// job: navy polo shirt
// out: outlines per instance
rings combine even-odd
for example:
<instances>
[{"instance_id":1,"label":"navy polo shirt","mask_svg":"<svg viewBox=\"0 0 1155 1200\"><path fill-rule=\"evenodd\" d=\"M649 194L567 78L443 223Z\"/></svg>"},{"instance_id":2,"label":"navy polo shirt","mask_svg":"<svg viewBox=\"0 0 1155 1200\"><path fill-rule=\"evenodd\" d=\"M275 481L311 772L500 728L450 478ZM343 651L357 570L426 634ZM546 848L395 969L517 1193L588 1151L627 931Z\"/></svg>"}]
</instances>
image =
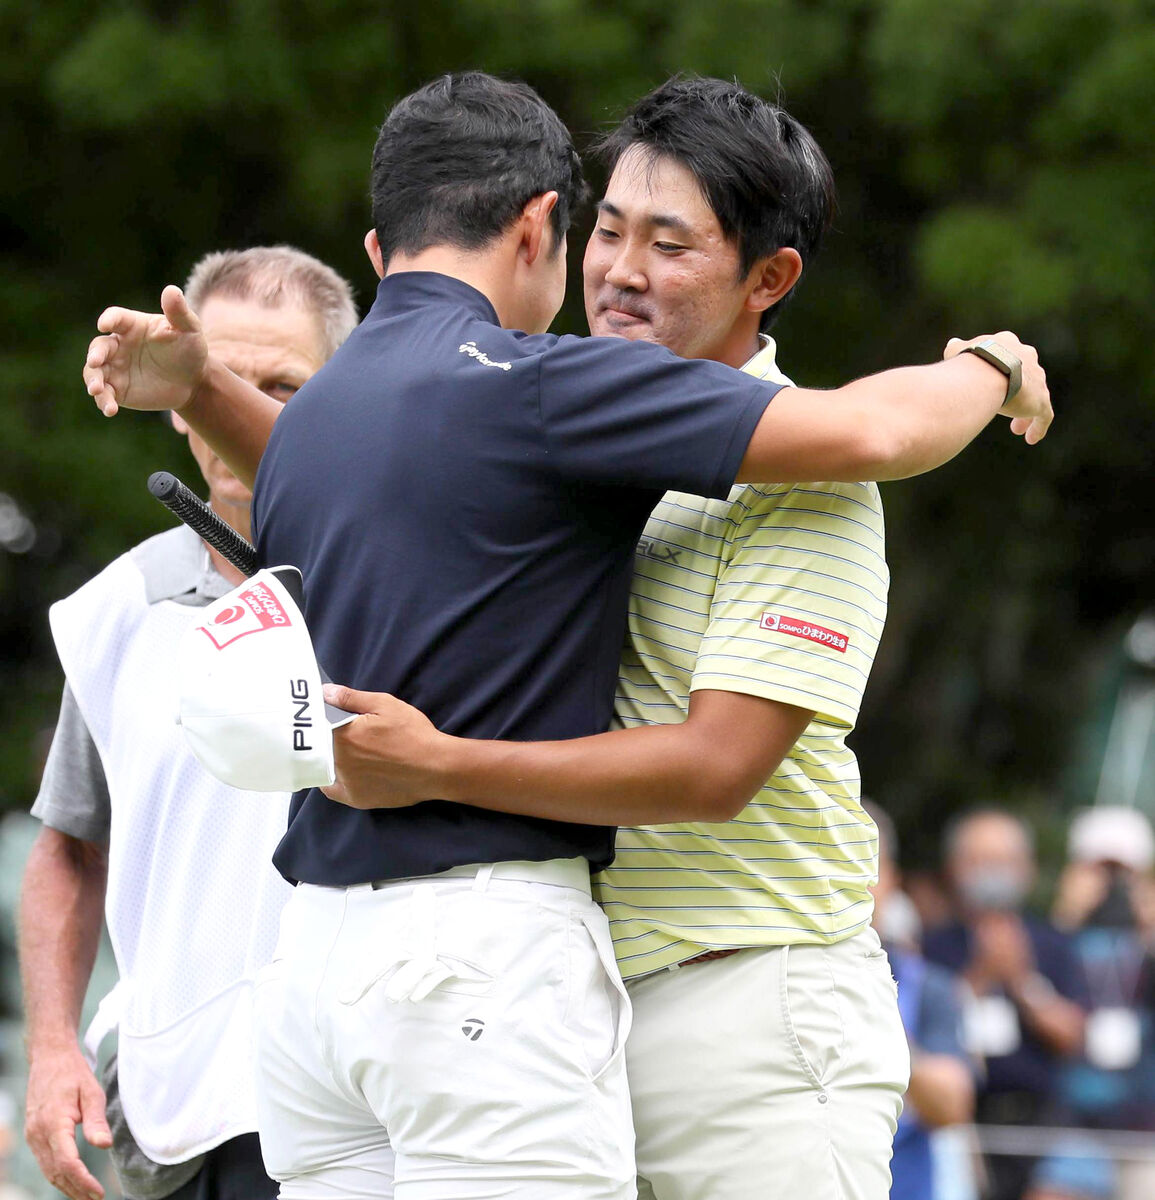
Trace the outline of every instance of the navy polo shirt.
<instances>
[{"instance_id":1,"label":"navy polo shirt","mask_svg":"<svg viewBox=\"0 0 1155 1200\"><path fill-rule=\"evenodd\" d=\"M625 622L634 546L650 509L666 488L725 497L754 428L777 387L715 363L682 360L659 346L616 339L526 334L502 329L490 301L462 280L416 271L385 277L365 321L279 416L255 482L253 515L260 558L269 565L296 564L304 574L307 617L320 662L334 680L361 689L390 692L415 705L447 733L475 738L538 740L570 738L602 732L609 725ZM505 814L436 800L405 809L360 811L341 806L315 790L294 796L288 829L273 860L289 880L334 886L433 873L466 863L585 856L597 868L612 860L614 829Z\"/></svg>"}]
</instances>

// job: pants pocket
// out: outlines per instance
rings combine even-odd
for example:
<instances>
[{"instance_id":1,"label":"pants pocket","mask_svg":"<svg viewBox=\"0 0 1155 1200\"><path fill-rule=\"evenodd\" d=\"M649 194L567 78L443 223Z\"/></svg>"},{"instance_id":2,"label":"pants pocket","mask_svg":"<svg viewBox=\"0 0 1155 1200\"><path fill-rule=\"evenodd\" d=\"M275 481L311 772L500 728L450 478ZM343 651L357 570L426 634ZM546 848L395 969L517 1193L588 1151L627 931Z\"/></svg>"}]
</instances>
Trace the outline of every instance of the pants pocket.
<instances>
[{"instance_id":1,"label":"pants pocket","mask_svg":"<svg viewBox=\"0 0 1155 1200\"><path fill-rule=\"evenodd\" d=\"M585 936L571 948L571 994L567 1014L567 1024L582 1046L588 1072L594 1082L599 1081L621 1061L632 1022L632 1005L617 964L610 933L602 915L582 912L578 916L578 927Z\"/></svg>"},{"instance_id":2,"label":"pants pocket","mask_svg":"<svg viewBox=\"0 0 1155 1200\"><path fill-rule=\"evenodd\" d=\"M840 1009L834 976L824 946L782 946L780 989L782 1021L801 1072L812 1088L822 1090L842 1050L845 1036L843 1015Z\"/></svg>"}]
</instances>

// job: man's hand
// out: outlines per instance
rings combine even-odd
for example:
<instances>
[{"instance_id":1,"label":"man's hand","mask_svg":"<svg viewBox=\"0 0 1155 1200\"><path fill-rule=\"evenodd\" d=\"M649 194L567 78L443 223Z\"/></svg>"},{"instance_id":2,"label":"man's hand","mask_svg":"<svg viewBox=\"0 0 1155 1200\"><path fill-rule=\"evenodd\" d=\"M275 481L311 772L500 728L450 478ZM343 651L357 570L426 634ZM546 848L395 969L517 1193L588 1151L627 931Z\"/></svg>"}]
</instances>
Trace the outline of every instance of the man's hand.
<instances>
[{"instance_id":1,"label":"man's hand","mask_svg":"<svg viewBox=\"0 0 1155 1200\"><path fill-rule=\"evenodd\" d=\"M943 354L943 359L951 359L968 347L990 339L1018 357L1022 365L1022 381L1020 389L999 411L1002 415L1010 417L1012 433L1024 436L1027 444L1034 445L1045 437L1054 416L1044 370L1039 363L1038 354L1034 347L1021 342L1016 335L1007 330L993 335L985 335L967 340L953 338L948 341Z\"/></svg>"},{"instance_id":2,"label":"man's hand","mask_svg":"<svg viewBox=\"0 0 1155 1200\"><path fill-rule=\"evenodd\" d=\"M1110 882L1109 872L1099 863L1072 862L1065 867L1060 877L1051 914L1053 922L1064 930L1073 930L1081 928L1089 916L1102 902L1107 894Z\"/></svg>"},{"instance_id":3,"label":"man's hand","mask_svg":"<svg viewBox=\"0 0 1155 1200\"><path fill-rule=\"evenodd\" d=\"M81 1160L76 1137L76 1126L81 1125L88 1143L99 1148L109 1148L112 1140L105 1114L105 1095L77 1045L50 1052L43 1051L32 1056L27 1089L25 1137L47 1180L73 1200L100 1200L105 1191Z\"/></svg>"},{"instance_id":4,"label":"man's hand","mask_svg":"<svg viewBox=\"0 0 1155 1200\"><path fill-rule=\"evenodd\" d=\"M1035 971L1034 957L1029 937L1020 917L1014 913L993 911L984 913L977 919L972 931L973 957L970 971L984 979L1012 990Z\"/></svg>"},{"instance_id":5,"label":"man's hand","mask_svg":"<svg viewBox=\"0 0 1155 1200\"><path fill-rule=\"evenodd\" d=\"M83 374L87 390L105 416L114 416L120 407L144 410L179 410L187 404L204 378L208 356L207 345L199 322L179 288L169 284L161 294L161 314L149 314L112 306L104 311L96 323L102 334L91 341Z\"/></svg>"},{"instance_id":6,"label":"man's hand","mask_svg":"<svg viewBox=\"0 0 1155 1200\"><path fill-rule=\"evenodd\" d=\"M329 684L324 689L326 703L345 711L362 714L354 721L334 731L334 749L337 778L335 784L321 790L332 799L357 809L406 807L436 797L435 767L445 743L449 741L419 710L388 694L364 692Z\"/></svg>"}]
</instances>

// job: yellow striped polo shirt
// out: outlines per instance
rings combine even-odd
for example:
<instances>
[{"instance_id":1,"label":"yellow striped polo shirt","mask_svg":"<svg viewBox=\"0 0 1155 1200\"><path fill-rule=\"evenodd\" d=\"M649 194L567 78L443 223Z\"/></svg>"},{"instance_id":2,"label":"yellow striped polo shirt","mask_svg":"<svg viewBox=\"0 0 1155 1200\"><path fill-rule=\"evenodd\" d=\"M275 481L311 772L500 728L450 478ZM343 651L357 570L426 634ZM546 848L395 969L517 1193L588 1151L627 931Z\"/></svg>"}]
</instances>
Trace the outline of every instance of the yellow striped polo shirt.
<instances>
[{"instance_id":1,"label":"yellow striped polo shirt","mask_svg":"<svg viewBox=\"0 0 1155 1200\"><path fill-rule=\"evenodd\" d=\"M692 689L713 689L749 694L812 710L817 713L784 762L747 807L731 821L620 829L613 866L594 877L596 895L610 919L619 964L626 979L670 966L709 949L829 942L848 937L869 923L873 906L867 888L876 879L876 829L860 806L857 762L844 740L853 727L884 623L888 582L881 503L876 484L815 483L787 485L737 485L724 502L669 492L655 509L637 549L629 622L616 703L616 722L624 727L684 720ZM776 369L774 341L770 338L744 369L752 374L789 383Z\"/></svg>"}]
</instances>

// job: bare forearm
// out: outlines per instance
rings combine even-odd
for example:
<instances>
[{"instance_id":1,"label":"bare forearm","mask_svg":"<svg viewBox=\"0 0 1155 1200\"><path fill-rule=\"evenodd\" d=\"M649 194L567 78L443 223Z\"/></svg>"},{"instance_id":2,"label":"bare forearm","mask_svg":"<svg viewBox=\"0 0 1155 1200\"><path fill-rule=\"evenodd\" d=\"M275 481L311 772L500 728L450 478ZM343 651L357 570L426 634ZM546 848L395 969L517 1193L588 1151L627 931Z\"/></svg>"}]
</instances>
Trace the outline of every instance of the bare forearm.
<instances>
[{"instance_id":1,"label":"bare forearm","mask_svg":"<svg viewBox=\"0 0 1155 1200\"><path fill-rule=\"evenodd\" d=\"M1012 985L1011 990L1024 1023L1053 1053L1066 1057L1076 1055L1082 1049L1085 1024L1085 1013L1081 1007L1057 993L1040 976L1034 975L1022 984Z\"/></svg>"},{"instance_id":2,"label":"bare forearm","mask_svg":"<svg viewBox=\"0 0 1155 1200\"><path fill-rule=\"evenodd\" d=\"M871 478L900 479L932 470L959 454L986 426L1001 408L1006 392L1006 379L998 371L969 353L937 364L897 369L856 381L842 390L852 402L862 406L866 422L871 419L866 413L876 414L880 439Z\"/></svg>"},{"instance_id":3,"label":"bare forearm","mask_svg":"<svg viewBox=\"0 0 1155 1200\"><path fill-rule=\"evenodd\" d=\"M739 473L741 481L799 482L817 479L848 482L897 479L929 471L957 455L994 418L1006 394L1006 380L997 370L969 353L936 364L901 368L866 377L831 392L787 388L772 400L749 445Z\"/></svg>"},{"instance_id":4,"label":"bare forearm","mask_svg":"<svg viewBox=\"0 0 1155 1200\"><path fill-rule=\"evenodd\" d=\"M815 714L790 705L746 694L704 689L693 692L685 722L639 727L569 740L546 742L475 741L443 735L417 710L391 696L329 686L325 695L330 704L362 715L335 733L336 785L324 791L333 798L357 808L399 807L436 797L494 810L581 823L636 824L728 820L744 807L776 769Z\"/></svg>"},{"instance_id":5,"label":"bare forearm","mask_svg":"<svg viewBox=\"0 0 1155 1200\"><path fill-rule=\"evenodd\" d=\"M275 421L282 408L281 404L235 374L214 358L209 357L201 384L180 411L182 417L196 433L200 435L243 483L251 488Z\"/></svg>"},{"instance_id":6,"label":"bare forearm","mask_svg":"<svg viewBox=\"0 0 1155 1200\"><path fill-rule=\"evenodd\" d=\"M708 690L693 693L688 717L683 723L637 727L579 739L541 743L448 741L442 775L451 798L479 806L581 822L613 824L658 824L688 821L723 822L738 814L776 770L812 718L813 712L756 697Z\"/></svg>"},{"instance_id":7,"label":"bare forearm","mask_svg":"<svg viewBox=\"0 0 1155 1200\"><path fill-rule=\"evenodd\" d=\"M83 999L94 962L100 935L107 873L106 858L102 849L47 828L41 831L29 857L23 883L19 924L19 942L29 1053L67 1043L74 1047Z\"/></svg>"},{"instance_id":8,"label":"bare forearm","mask_svg":"<svg viewBox=\"0 0 1155 1200\"><path fill-rule=\"evenodd\" d=\"M655 824L686 821L725 821L742 809L767 778L741 778L741 773L703 772L703 757L717 749L702 746L680 725L657 725L566 741L530 743L449 739L440 774L446 798L486 808L532 815L548 814L560 820L598 824Z\"/></svg>"}]
</instances>

